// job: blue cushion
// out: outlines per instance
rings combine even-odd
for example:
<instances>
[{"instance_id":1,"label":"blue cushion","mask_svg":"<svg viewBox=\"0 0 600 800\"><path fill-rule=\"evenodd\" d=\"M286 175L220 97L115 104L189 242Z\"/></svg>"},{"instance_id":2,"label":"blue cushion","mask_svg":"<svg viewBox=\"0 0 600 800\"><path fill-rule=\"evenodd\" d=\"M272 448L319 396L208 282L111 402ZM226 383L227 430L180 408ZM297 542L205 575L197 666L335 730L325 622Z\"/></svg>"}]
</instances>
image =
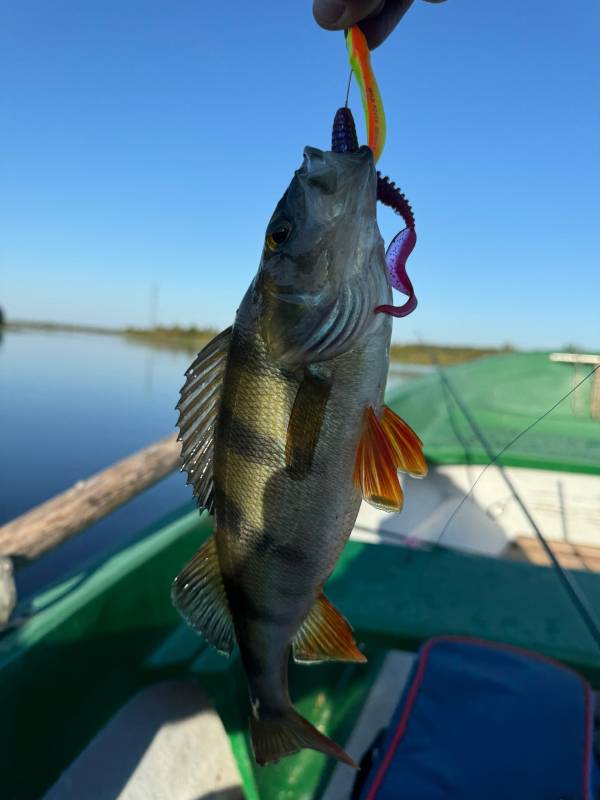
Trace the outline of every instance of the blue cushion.
<instances>
[{"instance_id":1,"label":"blue cushion","mask_svg":"<svg viewBox=\"0 0 600 800\"><path fill-rule=\"evenodd\" d=\"M422 648L407 687L360 796L361 800L589 800L592 796L592 747L593 697L589 686L580 676L556 663L532 653L481 641L450 637L430 640Z\"/></svg>"}]
</instances>

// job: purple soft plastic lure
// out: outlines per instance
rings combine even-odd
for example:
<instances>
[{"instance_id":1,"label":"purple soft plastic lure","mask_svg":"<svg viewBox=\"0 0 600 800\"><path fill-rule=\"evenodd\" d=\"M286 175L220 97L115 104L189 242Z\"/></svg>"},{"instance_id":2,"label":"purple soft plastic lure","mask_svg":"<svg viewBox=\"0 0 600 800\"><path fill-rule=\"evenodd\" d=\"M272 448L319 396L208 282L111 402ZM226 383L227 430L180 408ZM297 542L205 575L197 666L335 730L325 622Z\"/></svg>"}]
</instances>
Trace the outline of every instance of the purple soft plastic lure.
<instances>
[{"instance_id":1,"label":"purple soft plastic lure","mask_svg":"<svg viewBox=\"0 0 600 800\"><path fill-rule=\"evenodd\" d=\"M406 227L395 236L386 252L386 259L392 287L406 295L409 299L400 306L387 305L377 306L374 311L388 314L398 317L403 317L411 313L417 306L417 301L412 284L406 272L406 262L416 243L415 220L410 204L404 195L388 177L383 177L377 171L377 199L391 208L403 218ZM332 151L339 153L355 152L359 149L355 125L351 111L348 107L341 107L335 114L332 133Z\"/></svg>"}]
</instances>

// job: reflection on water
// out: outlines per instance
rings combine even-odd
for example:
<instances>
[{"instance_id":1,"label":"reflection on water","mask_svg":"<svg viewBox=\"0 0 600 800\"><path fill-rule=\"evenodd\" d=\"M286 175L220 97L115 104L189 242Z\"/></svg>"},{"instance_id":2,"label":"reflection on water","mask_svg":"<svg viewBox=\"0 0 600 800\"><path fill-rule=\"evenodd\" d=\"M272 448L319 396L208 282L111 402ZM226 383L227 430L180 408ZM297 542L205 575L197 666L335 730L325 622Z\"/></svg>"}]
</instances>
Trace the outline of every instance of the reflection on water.
<instances>
[{"instance_id":1,"label":"reflection on water","mask_svg":"<svg viewBox=\"0 0 600 800\"><path fill-rule=\"evenodd\" d=\"M190 353L160 348L115 336L33 331L6 331L0 347L0 525L58 493L82 479L170 433L176 422L175 406L185 371L194 357ZM100 549L130 540L140 529L192 498L183 476L176 473L88 530L32 565L18 572L18 580L21 597L42 583L52 580ZM390 377L394 384L422 371L418 366L394 367Z\"/></svg>"},{"instance_id":2,"label":"reflection on water","mask_svg":"<svg viewBox=\"0 0 600 800\"><path fill-rule=\"evenodd\" d=\"M173 430L176 419L174 408L185 370L191 359L190 354L157 349L118 337L68 333L10 332L5 334L0 353L0 523L11 519L84 478L166 435ZM175 474L88 530L85 536L77 537L19 574L19 589L23 594L36 585L51 580L101 547L111 547L118 541L125 541L158 517L191 498L182 475Z\"/></svg>"}]
</instances>

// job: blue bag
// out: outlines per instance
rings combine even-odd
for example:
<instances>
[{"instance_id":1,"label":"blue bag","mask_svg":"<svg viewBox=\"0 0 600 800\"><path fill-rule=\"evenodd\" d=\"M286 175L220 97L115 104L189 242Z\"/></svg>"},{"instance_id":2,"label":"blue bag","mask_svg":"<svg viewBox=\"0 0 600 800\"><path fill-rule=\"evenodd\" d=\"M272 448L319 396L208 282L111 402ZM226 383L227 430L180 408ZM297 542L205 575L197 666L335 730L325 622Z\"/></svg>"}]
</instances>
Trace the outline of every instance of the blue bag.
<instances>
[{"instance_id":1,"label":"blue bag","mask_svg":"<svg viewBox=\"0 0 600 800\"><path fill-rule=\"evenodd\" d=\"M592 800L595 768L592 750L593 724L593 696L589 686L580 676L557 663L536 654L493 643L455 637L431 639L422 647L401 701L383 741L374 756L371 771L359 794L360 800Z\"/></svg>"}]
</instances>

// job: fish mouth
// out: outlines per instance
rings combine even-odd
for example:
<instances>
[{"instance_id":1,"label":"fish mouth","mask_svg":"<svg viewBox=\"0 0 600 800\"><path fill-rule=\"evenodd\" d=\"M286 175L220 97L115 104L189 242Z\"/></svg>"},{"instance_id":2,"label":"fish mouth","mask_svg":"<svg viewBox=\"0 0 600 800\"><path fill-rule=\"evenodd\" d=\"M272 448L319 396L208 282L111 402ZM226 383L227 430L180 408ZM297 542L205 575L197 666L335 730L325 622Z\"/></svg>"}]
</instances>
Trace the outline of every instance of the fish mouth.
<instances>
[{"instance_id":1,"label":"fish mouth","mask_svg":"<svg viewBox=\"0 0 600 800\"><path fill-rule=\"evenodd\" d=\"M306 183L327 195L335 193L343 188L351 194L359 192L358 185L362 185L374 169L374 163L372 151L366 146L361 146L356 152L341 154L321 150L307 145L304 149L304 158L302 166L296 171L296 175L302 183Z\"/></svg>"}]
</instances>

